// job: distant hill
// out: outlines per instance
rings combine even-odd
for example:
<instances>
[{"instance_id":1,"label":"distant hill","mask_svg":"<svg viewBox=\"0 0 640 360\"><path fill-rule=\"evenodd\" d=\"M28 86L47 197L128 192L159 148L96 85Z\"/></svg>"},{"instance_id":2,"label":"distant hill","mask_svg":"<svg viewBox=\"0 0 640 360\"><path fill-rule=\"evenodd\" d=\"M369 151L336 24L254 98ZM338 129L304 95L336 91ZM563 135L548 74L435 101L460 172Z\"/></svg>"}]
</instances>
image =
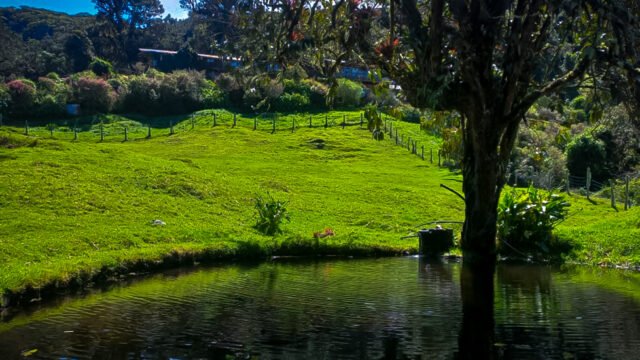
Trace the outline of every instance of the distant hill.
<instances>
[{"instance_id":1,"label":"distant hill","mask_svg":"<svg viewBox=\"0 0 640 360\"><path fill-rule=\"evenodd\" d=\"M3 45L3 50L0 54L0 75L7 77L11 75L33 77L51 72L66 73L73 71L73 63L70 59L77 47L72 46L71 37L87 38L87 30L95 24L95 16L88 14L71 15L47 10L27 7L16 8L0 8L0 41ZM93 54L93 48L89 40L86 44L86 55Z\"/></svg>"},{"instance_id":2,"label":"distant hill","mask_svg":"<svg viewBox=\"0 0 640 360\"><path fill-rule=\"evenodd\" d=\"M74 15L24 6L19 8L13 7L0 7L0 42L2 46L0 53L0 80L15 77L37 78L52 72L64 75L85 70L93 57L97 56L112 62L118 70L125 71L138 61L138 48L179 49L191 36L193 23L192 19L178 20L169 17L151 20L142 27L136 29L134 34L126 34L126 38L119 37L108 24L98 21L95 15L84 13ZM196 50L205 53L206 46L195 46Z\"/></svg>"}]
</instances>

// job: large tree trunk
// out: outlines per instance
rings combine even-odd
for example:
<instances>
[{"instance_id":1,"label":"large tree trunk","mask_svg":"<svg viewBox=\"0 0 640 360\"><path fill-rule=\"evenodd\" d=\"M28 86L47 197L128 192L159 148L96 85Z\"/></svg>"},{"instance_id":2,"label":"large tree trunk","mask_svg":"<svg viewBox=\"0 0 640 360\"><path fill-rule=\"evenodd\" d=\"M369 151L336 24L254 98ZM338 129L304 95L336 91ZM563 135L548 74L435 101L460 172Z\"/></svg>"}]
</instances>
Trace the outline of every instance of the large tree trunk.
<instances>
[{"instance_id":1,"label":"large tree trunk","mask_svg":"<svg viewBox=\"0 0 640 360\"><path fill-rule=\"evenodd\" d=\"M496 186L496 161L490 157L479 159L480 154L473 157L473 164L464 164L463 187L465 195L465 220L462 235L461 246L465 263L494 263L496 256L496 240L497 205L500 194L499 190Z\"/></svg>"},{"instance_id":2,"label":"large tree trunk","mask_svg":"<svg viewBox=\"0 0 640 360\"><path fill-rule=\"evenodd\" d=\"M463 163L463 189L465 196L465 220L463 228L461 245L464 262L468 264L494 264L496 257L496 238L497 206L503 184L501 166L501 158L498 153L499 135L501 131L497 124L501 123L488 114L480 115L468 114L465 130L465 145Z\"/></svg>"}]
</instances>

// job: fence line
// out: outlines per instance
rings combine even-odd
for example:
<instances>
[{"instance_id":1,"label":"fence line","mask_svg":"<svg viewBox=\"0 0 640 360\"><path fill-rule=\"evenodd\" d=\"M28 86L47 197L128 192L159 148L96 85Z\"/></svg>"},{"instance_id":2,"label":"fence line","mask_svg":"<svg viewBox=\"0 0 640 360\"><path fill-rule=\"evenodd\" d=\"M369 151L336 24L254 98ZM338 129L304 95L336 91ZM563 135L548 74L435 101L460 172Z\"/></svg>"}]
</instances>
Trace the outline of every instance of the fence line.
<instances>
[{"instance_id":1,"label":"fence line","mask_svg":"<svg viewBox=\"0 0 640 360\"><path fill-rule=\"evenodd\" d=\"M640 173L629 173L616 176L604 182L597 181L591 178L590 170L588 167L585 176L570 175L565 179L564 190L569 194L575 194L584 195L589 199L594 194L602 198L609 198L611 202L611 206L616 210L620 207L627 210L633 206L637 206L640 202L640 189L637 184L640 179Z\"/></svg>"},{"instance_id":2,"label":"fence line","mask_svg":"<svg viewBox=\"0 0 640 360\"><path fill-rule=\"evenodd\" d=\"M339 115L320 114L316 115L302 115L298 114L282 116L276 113L262 113L252 117L240 117L237 113L221 112L213 110L205 110L185 116L183 120L175 123L173 119L164 119L141 117L131 118L139 124L132 126L114 123L125 118L119 115L109 115L114 121L105 121L105 115L96 115L82 119L67 120L62 122L51 122L43 126L33 127L26 120L24 124L24 134L30 136L55 138L60 140L83 141L88 136L102 142L118 140L122 142L154 138L160 136L169 136L195 129L196 125L201 126L219 127L224 126L232 128L241 127L249 127L257 131L269 131L273 133L284 131L294 132L301 128L356 127L365 128L367 124L363 113L354 116L345 114ZM387 129L387 120L399 121L383 113L385 118L384 133L391 131L390 138L393 139L393 130L397 137L396 144L407 149L409 153L418 157L424 161L434 162L434 150L431 146L425 145L407 135L392 129L392 122L388 121L389 127ZM436 148L435 152L438 158L438 166L442 165L442 157L441 150Z\"/></svg>"}]
</instances>

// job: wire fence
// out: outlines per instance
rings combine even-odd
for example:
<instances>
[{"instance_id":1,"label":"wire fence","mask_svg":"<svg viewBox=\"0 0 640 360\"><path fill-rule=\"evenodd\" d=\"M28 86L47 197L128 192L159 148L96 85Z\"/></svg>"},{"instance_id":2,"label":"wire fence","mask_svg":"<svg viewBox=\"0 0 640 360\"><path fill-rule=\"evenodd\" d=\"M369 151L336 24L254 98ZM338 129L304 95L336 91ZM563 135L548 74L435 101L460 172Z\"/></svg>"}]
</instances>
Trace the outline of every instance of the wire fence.
<instances>
[{"instance_id":1,"label":"wire fence","mask_svg":"<svg viewBox=\"0 0 640 360\"><path fill-rule=\"evenodd\" d=\"M612 207L617 210L620 208L627 210L632 207L640 205L640 172L632 172L613 177L607 181L599 181L591 177L589 168L584 176L568 175L564 185L566 193L586 196L589 200L592 196L610 199Z\"/></svg>"},{"instance_id":2,"label":"wire fence","mask_svg":"<svg viewBox=\"0 0 640 360\"><path fill-rule=\"evenodd\" d=\"M163 136L170 136L192 130L198 127L250 128L255 131L263 131L272 133L285 132L294 132L304 128L357 127L363 129L367 127L367 120L363 113L355 114L294 114L263 113L250 115L218 110L204 110L189 115L169 117L148 117L137 115L98 115L52 121L23 121L23 133L31 137L75 141L116 142L123 142L147 139ZM440 146L425 135L403 128L403 122L386 114L382 114L384 121L384 132L395 144L404 148L411 154L431 163L436 163L440 166L445 166L448 159L440 149ZM15 128L20 128L20 124L14 121L10 124ZM7 125L1 123L0 127Z\"/></svg>"}]
</instances>

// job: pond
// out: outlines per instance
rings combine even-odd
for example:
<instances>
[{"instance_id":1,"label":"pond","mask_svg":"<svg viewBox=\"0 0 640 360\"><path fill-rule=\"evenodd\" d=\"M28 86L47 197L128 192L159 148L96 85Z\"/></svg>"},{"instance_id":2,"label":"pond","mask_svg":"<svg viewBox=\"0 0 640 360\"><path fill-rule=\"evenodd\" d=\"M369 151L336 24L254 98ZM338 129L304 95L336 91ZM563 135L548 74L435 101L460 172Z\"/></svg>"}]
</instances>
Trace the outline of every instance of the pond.
<instances>
[{"instance_id":1,"label":"pond","mask_svg":"<svg viewBox=\"0 0 640 360\"><path fill-rule=\"evenodd\" d=\"M112 359L135 358L212 359L243 358L278 359L400 359L404 358L451 359L464 352L466 344L460 335L464 321L460 285L461 263L429 262L413 257L398 258L311 260L282 259L258 264L233 264L177 270L138 279L78 296L59 298L56 302L31 307L0 323L0 358L91 358ZM640 276L616 271L586 268L499 265L494 275L494 324L487 324L497 358L526 359L640 359Z\"/></svg>"}]
</instances>

